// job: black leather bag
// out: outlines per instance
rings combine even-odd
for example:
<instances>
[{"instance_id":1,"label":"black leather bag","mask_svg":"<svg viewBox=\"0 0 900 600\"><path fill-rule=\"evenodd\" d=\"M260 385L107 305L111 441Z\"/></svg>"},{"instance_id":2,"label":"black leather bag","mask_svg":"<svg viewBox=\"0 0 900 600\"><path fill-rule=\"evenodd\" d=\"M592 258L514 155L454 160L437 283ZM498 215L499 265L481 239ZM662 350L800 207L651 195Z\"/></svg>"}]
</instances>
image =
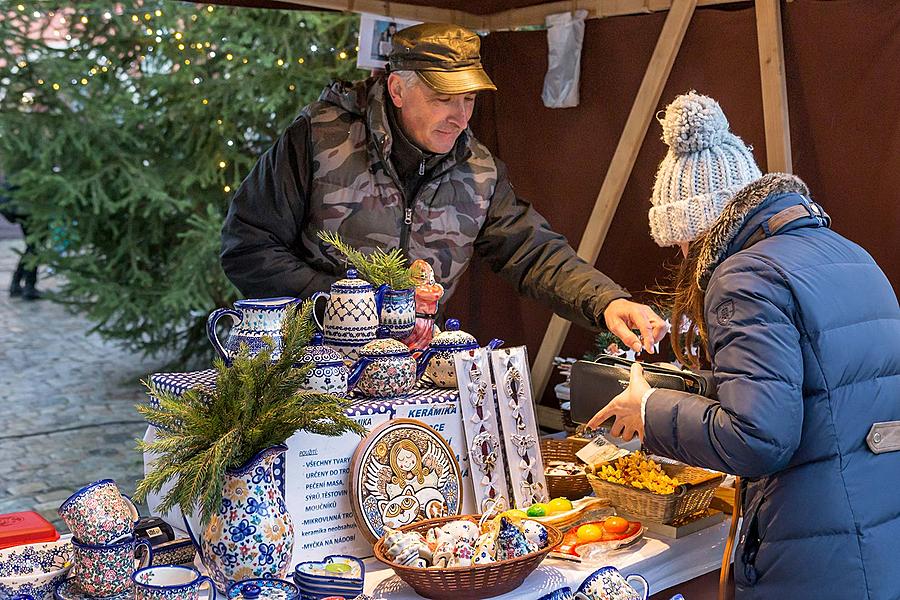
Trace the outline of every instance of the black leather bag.
<instances>
[{"instance_id":1,"label":"black leather bag","mask_svg":"<svg viewBox=\"0 0 900 600\"><path fill-rule=\"evenodd\" d=\"M571 418L576 423L586 423L615 397L628 387L630 379L630 369L634 361L606 355L599 358L595 362L587 361L576 361L571 368L570 382ZM694 373L645 363L641 363L645 378L651 387L670 389L706 396L707 382L703 377Z\"/></svg>"}]
</instances>

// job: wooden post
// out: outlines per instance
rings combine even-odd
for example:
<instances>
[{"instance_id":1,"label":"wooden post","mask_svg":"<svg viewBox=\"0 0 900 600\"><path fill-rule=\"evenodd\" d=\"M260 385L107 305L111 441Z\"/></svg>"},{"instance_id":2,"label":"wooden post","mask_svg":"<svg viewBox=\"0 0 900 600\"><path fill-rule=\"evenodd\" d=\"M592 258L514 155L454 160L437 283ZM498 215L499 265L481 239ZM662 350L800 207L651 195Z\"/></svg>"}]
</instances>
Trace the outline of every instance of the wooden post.
<instances>
[{"instance_id":1,"label":"wooden post","mask_svg":"<svg viewBox=\"0 0 900 600\"><path fill-rule=\"evenodd\" d=\"M767 157L766 171L775 171L788 173L792 173L792 159L782 30L780 0L756 0L755 5L761 78Z\"/></svg>"},{"instance_id":2,"label":"wooden post","mask_svg":"<svg viewBox=\"0 0 900 600\"><path fill-rule=\"evenodd\" d=\"M678 51L697 4L697 0L673 0L671 8L667 17L601 188L578 249L578 255L590 264L595 264L621 197L654 114ZM560 352L570 325L568 321L553 314L532 368L532 377L535 399L542 396L551 376L553 358Z\"/></svg>"}]
</instances>

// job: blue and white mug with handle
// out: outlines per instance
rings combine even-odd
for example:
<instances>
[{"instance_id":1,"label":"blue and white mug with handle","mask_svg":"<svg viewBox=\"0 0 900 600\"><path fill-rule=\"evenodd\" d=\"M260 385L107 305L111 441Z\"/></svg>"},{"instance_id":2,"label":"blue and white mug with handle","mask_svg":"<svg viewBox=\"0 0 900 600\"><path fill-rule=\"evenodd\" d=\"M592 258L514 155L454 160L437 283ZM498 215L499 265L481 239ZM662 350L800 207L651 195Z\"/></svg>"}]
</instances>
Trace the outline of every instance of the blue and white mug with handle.
<instances>
[{"instance_id":1,"label":"blue and white mug with handle","mask_svg":"<svg viewBox=\"0 0 900 600\"><path fill-rule=\"evenodd\" d=\"M642 576L635 574L624 576L613 566L606 566L594 572L585 579L574 596L575 600L647 600L649 593L649 584ZM638 592L633 586L633 582L639 582L644 591Z\"/></svg>"},{"instance_id":2,"label":"blue and white mug with handle","mask_svg":"<svg viewBox=\"0 0 900 600\"><path fill-rule=\"evenodd\" d=\"M134 584L134 600L198 600L201 588L205 582L209 587L209 600L215 600L216 596L215 586L212 580L195 569L190 567L174 565L162 565L145 567L134 572L131 578Z\"/></svg>"}]
</instances>

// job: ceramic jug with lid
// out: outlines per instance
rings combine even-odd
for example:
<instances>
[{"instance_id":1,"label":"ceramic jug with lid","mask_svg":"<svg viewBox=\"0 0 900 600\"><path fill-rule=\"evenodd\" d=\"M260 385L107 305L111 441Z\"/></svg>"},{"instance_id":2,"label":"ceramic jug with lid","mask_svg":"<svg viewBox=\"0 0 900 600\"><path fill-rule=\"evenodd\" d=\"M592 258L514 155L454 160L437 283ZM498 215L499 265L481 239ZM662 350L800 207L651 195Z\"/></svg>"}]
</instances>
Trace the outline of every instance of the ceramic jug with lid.
<instances>
[{"instance_id":1,"label":"ceramic jug with lid","mask_svg":"<svg viewBox=\"0 0 900 600\"><path fill-rule=\"evenodd\" d=\"M327 300L322 322L314 312L316 323L324 334L324 343L335 348L352 360L358 356L361 347L374 339L378 327L382 301L387 285L382 285L376 291L371 284L359 277L356 269L348 269L346 277L333 283L329 292L316 292L311 298L315 305L321 297Z\"/></svg>"},{"instance_id":2,"label":"ceramic jug with lid","mask_svg":"<svg viewBox=\"0 0 900 600\"><path fill-rule=\"evenodd\" d=\"M348 382L349 370L343 362L343 355L336 350L324 344L324 335L317 331L311 338L309 345L304 348L299 361L302 364L311 363L312 367L301 385L301 389L333 394L339 396L346 396L348 389Z\"/></svg>"},{"instance_id":3,"label":"ceramic jug with lid","mask_svg":"<svg viewBox=\"0 0 900 600\"><path fill-rule=\"evenodd\" d=\"M207 334L217 354L230 366L242 343L248 346L251 356L256 354L268 347L262 337L269 336L277 343L272 358L276 358L280 354L281 342L281 327L288 308L300 302L299 298L289 297L279 297L277 298L245 299L236 301L233 308L219 308L210 313L207 322ZM221 342L216 333L216 323L225 315L233 320L233 326L225 343Z\"/></svg>"},{"instance_id":4,"label":"ceramic jug with lid","mask_svg":"<svg viewBox=\"0 0 900 600\"><path fill-rule=\"evenodd\" d=\"M445 330L434 336L429 346L422 352L417 361L421 371L439 388L456 388L458 384L454 361L454 354L460 351L473 350L480 347L475 337L464 331L460 330L460 322L456 319L448 319L445 323ZM492 350L501 346L504 342L498 339L492 339L486 346Z\"/></svg>"},{"instance_id":5,"label":"ceramic jug with lid","mask_svg":"<svg viewBox=\"0 0 900 600\"><path fill-rule=\"evenodd\" d=\"M404 394L413 388L420 373L417 369L417 363L408 347L401 342L391 338L388 327L378 327L377 338L360 349L359 353L360 357L352 367L349 379L349 387L366 396L377 397L390 397Z\"/></svg>"}]
</instances>

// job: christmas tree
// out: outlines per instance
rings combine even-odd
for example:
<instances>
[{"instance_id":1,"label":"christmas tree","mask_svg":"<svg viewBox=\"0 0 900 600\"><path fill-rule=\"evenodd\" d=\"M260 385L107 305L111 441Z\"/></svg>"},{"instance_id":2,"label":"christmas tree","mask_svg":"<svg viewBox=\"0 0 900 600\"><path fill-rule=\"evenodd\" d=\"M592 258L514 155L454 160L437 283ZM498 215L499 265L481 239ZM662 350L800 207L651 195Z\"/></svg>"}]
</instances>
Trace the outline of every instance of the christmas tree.
<instances>
[{"instance_id":1,"label":"christmas tree","mask_svg":"<svg viewBox=\"0 0 900 600\"><path fill-rule=\"evenodd\" d=\"M215 307L229 305L238 295L218 265L220 230L231 192L304 105L314 99L330 79L359 79L367 74L356 69L357 17L333 13L235 8L166 0L132 0L114 3L107 0L26 0L3 4L0 29L0 171L5 172L15 204L29 216L30 237L40 249L39 263L62 275L63 284L54 298L89 316L100 334L147 353L176 351L184 359L206 352L205 317Z\"/></svg>"}]
</instances>

